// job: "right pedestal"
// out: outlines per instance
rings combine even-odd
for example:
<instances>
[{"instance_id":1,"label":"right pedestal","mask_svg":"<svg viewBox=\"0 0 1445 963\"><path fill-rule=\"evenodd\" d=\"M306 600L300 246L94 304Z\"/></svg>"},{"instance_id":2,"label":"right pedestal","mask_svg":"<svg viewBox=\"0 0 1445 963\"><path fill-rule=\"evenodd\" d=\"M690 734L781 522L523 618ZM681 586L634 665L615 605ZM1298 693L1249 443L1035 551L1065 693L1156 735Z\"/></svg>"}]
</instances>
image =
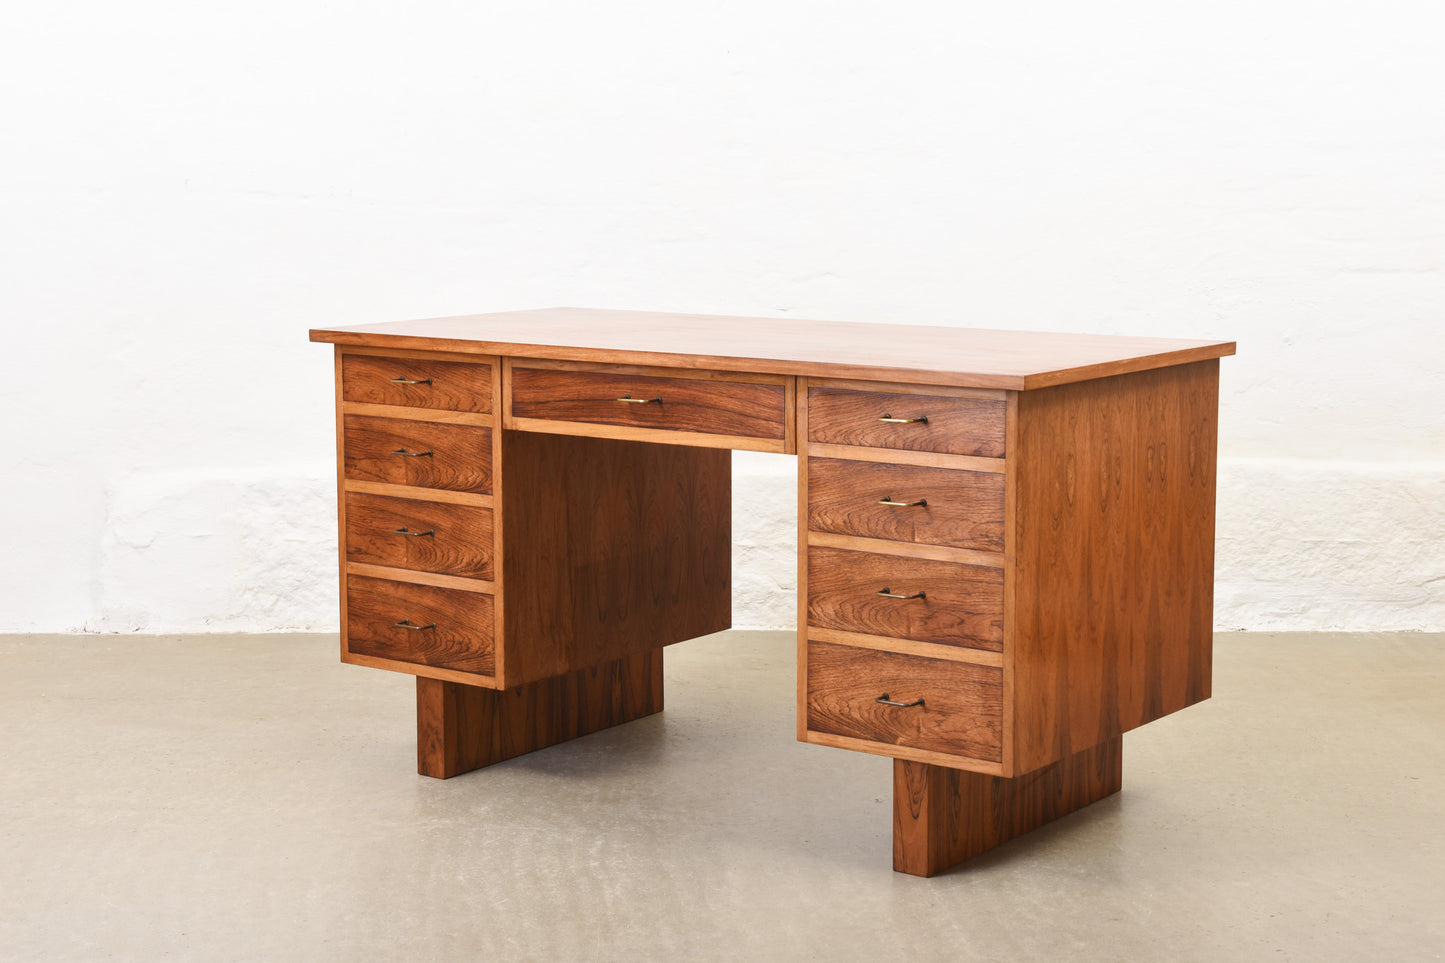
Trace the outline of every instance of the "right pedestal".
<instances>
[{"instance_id":1,"label":"right pedestal","mask_svg":"<svg viewBox=\"0 0 1445 963\"><path fill-rule=\"evenodd\" d=\"M1118 736L1018 778L1004 778L898 759L894 763L893 865L896 872L928 877L1120 790L1122 773L1122 736Z\"/></svg>"}]
</instances>

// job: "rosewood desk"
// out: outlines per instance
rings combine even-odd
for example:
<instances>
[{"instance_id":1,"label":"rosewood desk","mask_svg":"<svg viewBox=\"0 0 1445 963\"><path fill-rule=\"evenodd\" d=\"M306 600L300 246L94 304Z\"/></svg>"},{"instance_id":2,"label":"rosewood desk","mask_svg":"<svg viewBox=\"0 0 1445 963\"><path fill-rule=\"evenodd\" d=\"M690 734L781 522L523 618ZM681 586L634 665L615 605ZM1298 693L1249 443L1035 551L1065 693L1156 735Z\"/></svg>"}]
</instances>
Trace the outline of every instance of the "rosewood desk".
<instances>
[{"instance_id":1,"label":"rosewood desk","mask_svg":"<svg viewBox=\"0 0 1445 963\"><path fill-rule=\"evenodd\" d=\"M730 448L799 455L798 732L800 741L894 757L894 869L926 877L1120 789L1122 733L1210 696L1218 364L1234 343L557 308L312 330L335 347L342 660L417 676L418 772L442 779L662 710L662 646L730 627Z\"/></svg>"}]
</instances>

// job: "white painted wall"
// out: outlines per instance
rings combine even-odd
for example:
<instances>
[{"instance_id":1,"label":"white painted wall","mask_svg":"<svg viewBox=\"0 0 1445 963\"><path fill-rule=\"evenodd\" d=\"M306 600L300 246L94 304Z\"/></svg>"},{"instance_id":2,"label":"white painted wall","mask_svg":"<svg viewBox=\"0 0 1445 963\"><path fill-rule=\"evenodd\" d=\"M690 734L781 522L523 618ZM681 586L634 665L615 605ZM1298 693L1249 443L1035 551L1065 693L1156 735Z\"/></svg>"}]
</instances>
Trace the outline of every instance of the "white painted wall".
<instances>
[{"instance_id":1,"label":"white painted wall","mask_svg":"<svg viewBox=\"0 0 1445 963\"><path fill-rule=\"evenodd\" d=\"M0 27L0 313L4 326L0 631L258 630L335 627L329 348L305 342L307 327L557 304L1238 339L1241 355L1224 363L1217 624L1225 628L1445 628L1445 60L1438 3L1005 4L829 2L425 2L56 2L7 5ZM737 624L792 624L793 480L790 458L737 456Z\"/></svg>"}]
</instances>

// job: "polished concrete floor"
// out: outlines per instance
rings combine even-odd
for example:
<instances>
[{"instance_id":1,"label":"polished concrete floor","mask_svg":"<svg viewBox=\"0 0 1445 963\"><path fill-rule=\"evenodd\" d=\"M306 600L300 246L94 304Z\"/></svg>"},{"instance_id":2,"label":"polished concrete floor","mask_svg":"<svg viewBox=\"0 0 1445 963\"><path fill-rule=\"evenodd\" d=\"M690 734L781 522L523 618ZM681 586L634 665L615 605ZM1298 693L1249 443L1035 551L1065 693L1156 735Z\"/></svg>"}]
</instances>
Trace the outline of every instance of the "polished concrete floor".
<instances>
[{"instance_id":1,"label":"polished concrete floor","mask_svg":"<svg viewBox=\"0 0 1445 963\"><path fill-rule=\"evenodd\" d=\"M730 632L668 650L666 713L446 782L415 776L411 678L338 664L330 636L14 637L0 639L0 959L9 960L1057 960L1437 960L1445 949L1445 636L1221 635L1216 644L1215 699L1126 736L1123 792L930 881L890 872L890 760L794 742L792 638L787 634Z\"/></svg>"}]
</instances>

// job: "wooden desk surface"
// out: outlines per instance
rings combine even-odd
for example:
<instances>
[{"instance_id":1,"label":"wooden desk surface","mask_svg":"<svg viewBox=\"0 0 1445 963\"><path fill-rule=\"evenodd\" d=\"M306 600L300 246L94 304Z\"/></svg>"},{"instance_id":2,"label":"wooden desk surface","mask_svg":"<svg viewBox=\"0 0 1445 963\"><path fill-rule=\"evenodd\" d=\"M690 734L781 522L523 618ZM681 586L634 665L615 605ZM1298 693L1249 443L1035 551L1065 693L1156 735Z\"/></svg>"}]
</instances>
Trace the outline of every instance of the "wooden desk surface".
<instances>
[{"instance_id":1,"label":"wooden desk surface","mask_svg":"<svg viewBox=\"0 0 1445 963\"><path fill-rule=\"evenodd\" d=\"M391 348L838 378L1025 390L1233 355L1233 342L723 316L560 307L311 330L311 341Z\"/></svg>"}]
</instances>

